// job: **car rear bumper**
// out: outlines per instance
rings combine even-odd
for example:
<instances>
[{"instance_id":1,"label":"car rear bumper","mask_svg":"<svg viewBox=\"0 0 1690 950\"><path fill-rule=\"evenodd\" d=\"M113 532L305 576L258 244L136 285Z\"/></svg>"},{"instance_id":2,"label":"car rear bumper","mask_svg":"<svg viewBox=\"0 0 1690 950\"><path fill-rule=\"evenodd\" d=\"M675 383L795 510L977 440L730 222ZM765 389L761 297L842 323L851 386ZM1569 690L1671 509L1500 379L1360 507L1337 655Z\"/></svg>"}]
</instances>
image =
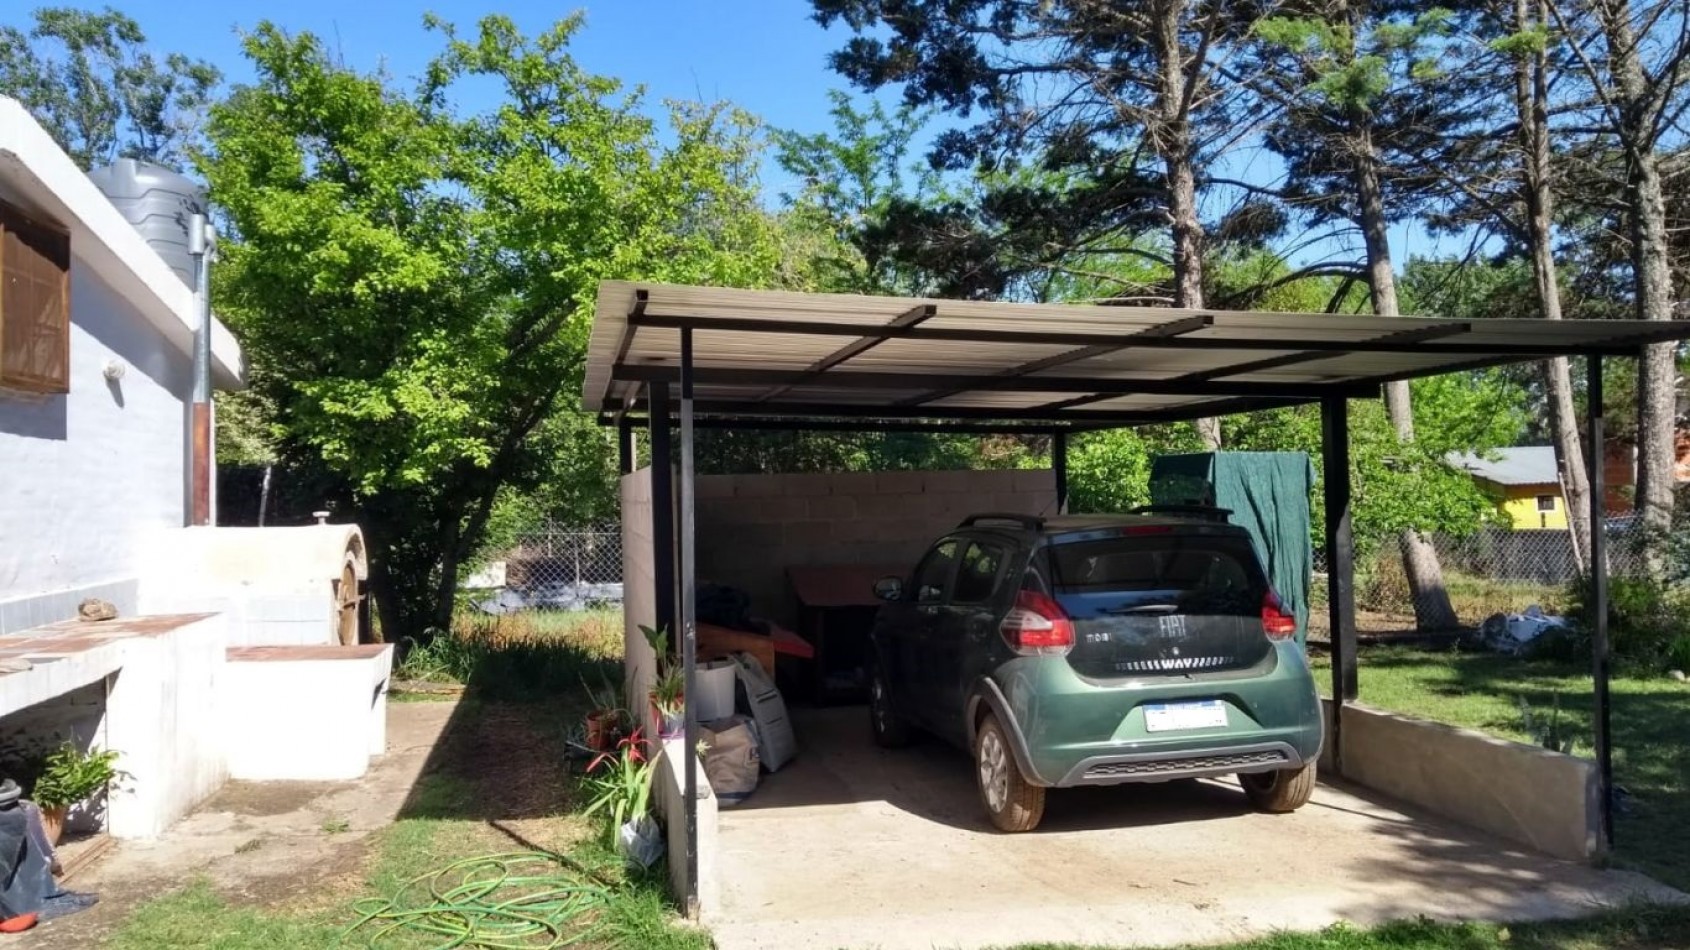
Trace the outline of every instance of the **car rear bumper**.
<instances>
[{"instance_id":1,"label":"car rear bumper","mask_svg":"<svg viewBox=\"0 0 1690 950\"><path fill-rule=\"evenodd\" d=\"M1059 787L1086 785L1107 785L1209 777L1230 774L1263 772L1302 767L1306 761L1296 748L1284 741L1173 753L1159 752L1093 756L1080 761L1055 783Z\"/></svg>"},{"instance_id":2,"label":"car rear bumper","mask_svg":"<svg viewBox=\"0 0 1690 950\"><path fill-rule=\"evenodd\" d=\"M1323 716L1313 680L1299 646L1278 643L1272 659L1250 675L1217 678L1167 677L1108 685L1082 679L1059 657L1022 658L1004 665L982 683L982 697L1005 727L1025 778L1036 785L1057 786L1143 782L1298 768L1317 758L1323 741ZM1152 731L1143 711L1147 704L1218 699L1228 710L1226 726L1188 730Z\"/></svg>"}]
</instances>

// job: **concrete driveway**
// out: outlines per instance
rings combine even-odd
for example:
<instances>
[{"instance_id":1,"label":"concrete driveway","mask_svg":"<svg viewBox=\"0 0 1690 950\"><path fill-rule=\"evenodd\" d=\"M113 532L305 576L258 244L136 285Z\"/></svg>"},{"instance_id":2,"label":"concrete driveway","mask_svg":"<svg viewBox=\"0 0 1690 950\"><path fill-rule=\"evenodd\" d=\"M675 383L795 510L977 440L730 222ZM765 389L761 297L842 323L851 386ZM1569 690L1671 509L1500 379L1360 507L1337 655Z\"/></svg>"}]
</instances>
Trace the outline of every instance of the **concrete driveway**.
<instances>
[{"instance_id":1,"label":"concrete driveway","mask_svg":"<svg viewBox=\"0 0 1690 950\"><path fill-rule=\"evenodd\" d=\"M1520 850L1471 830L1411 814L1355 788L1323 786L1309 806L1290 816L1252 813L1236 785L1215 781L1053 791L1040 830L1020 836L992 832L978 806L968 757L933 740L896 752L873 747L862 707L794 711L801 747L799 759L764 782L745 805L720 813L719 846L720 905L707 919L721 950L812 948L977 948L1046 941L1122 947L1227 941L1279 929L1314 929L1343 919L1363 925L1408 917L1514 920L1575 916L1641 897L1672 900L1684 896L1633 873L1595 870Z\"/></svg>"}]
</instances>

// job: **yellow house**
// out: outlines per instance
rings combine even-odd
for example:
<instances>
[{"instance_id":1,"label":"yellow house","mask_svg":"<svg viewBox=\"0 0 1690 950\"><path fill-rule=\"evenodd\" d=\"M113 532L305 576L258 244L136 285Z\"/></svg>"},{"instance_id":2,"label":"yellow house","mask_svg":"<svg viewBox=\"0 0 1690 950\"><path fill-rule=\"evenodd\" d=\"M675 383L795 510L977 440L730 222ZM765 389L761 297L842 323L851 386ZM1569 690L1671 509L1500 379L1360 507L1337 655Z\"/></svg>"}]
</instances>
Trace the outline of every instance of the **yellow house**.
<instances>
[{"instance_id":1,"label":"yellow house","mask_svg":"<svg viewBox=\"0 0 1690 950\"><path fill-rule=\"evenodd\" d=\"M1486 453L1488 457L1467 453L1451 453L1447 459L1451 465L1469 472L1494 499L1499 510L1517 530L1568 529L1567 514L1553 448L1548 446L1502 448Z\"/></svg>"}]
</instances>

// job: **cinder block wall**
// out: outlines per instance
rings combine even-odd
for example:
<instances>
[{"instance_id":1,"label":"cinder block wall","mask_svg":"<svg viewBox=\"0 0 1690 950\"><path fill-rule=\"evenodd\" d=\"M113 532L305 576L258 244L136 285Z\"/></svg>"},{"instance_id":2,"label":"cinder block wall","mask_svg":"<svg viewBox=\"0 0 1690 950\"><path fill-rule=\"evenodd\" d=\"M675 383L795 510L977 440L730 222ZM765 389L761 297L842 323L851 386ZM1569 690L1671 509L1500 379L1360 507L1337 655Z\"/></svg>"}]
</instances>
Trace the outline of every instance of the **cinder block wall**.
<instances>
[{"instance_id":1,"label":"cinder block wall","mask_svg":"<svg viewBox=\"0 0 1690 950\"><path fill-rule=\"evenodd\" d=\"M640 628L641 624L657 627L653 541L651 469L645 468L621 477L620 490L624 597L625 653L625 695L630 708L649 729L654 724L643 721L648 714L644 703L634 699L646 695L655 676L655 658Z\"/></svg>"},{"instance_id":2,"label":"cinder block wall","mask_svg":"<svg viewBox=\"0 0 1690 950\"><path fill-rule=\"evenodd\" d=\"M790 565L849 564L897 566L907 570L932 541L970 514L989 512L1052 514L1056 504L1054 476L1049 470L972 471L698 476L696 483L697 572L700 583L727 584L750 592L754 613L792 626L797 612L783 572Z\"/></svg>"}]
</instances>

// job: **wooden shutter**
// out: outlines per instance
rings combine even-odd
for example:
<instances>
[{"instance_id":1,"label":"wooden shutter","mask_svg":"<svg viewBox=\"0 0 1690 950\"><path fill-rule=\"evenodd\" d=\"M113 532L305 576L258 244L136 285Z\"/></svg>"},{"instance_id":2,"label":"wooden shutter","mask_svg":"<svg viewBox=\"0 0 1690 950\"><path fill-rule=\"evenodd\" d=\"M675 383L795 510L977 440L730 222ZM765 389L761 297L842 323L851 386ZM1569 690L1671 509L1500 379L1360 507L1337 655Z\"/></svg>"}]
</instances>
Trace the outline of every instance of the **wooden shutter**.
<instances>
[{"instance_id":1,"label":"wooden shutter","mask_svg":"<svg viewBox=\"0 0 1690 950\"><path fill-rule=\"evenodd\" d=\"M70 238L65 231L30 218L14 207L0 201L0 387L43 393L69 392Z\"/></svg>"}]
</instances>

